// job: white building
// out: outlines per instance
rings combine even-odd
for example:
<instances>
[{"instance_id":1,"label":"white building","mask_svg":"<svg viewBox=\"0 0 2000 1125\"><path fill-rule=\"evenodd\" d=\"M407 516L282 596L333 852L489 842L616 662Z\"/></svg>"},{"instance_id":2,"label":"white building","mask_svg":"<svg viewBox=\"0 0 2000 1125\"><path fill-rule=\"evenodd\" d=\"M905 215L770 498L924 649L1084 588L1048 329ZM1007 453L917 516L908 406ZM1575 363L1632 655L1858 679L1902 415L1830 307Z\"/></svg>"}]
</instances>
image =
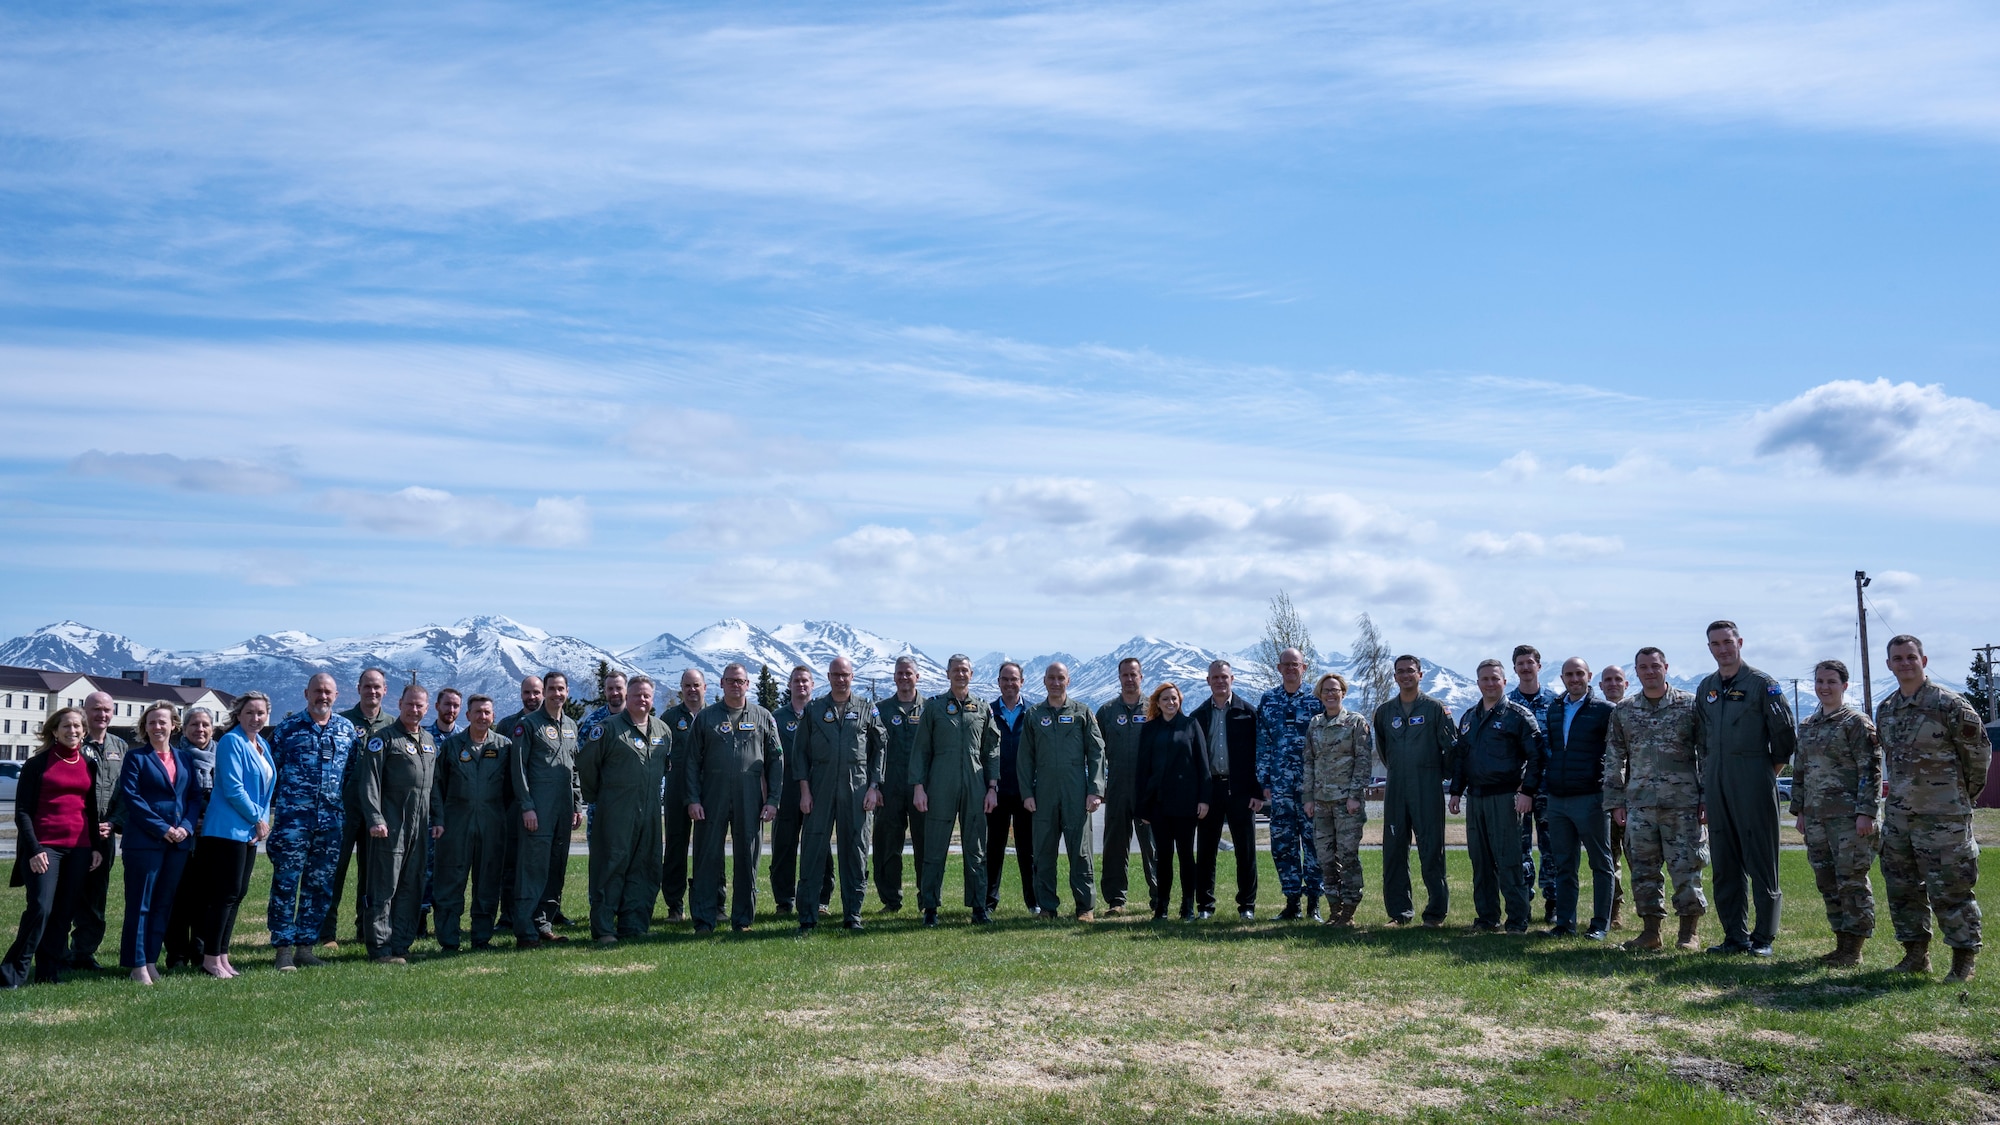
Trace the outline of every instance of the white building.
<instances>
[{"instance_id":1,"label":"white building","mask_svg":"<svg viewBox=\"0 0 2000 1125\"><path fill-rule=\"evenodd\" d=\"M205 707L220 719L236 697L206 686L201 679L182 679L176 683L154 682L144 670L129 671L116 678L0 665L0 759L24 760L36 752L46 715L65 707L81 707L85 697L100 690L112 696L116 707L112 729L135 743L138 717L148 704L163 700L175 706L177 717L190 707Z\"/></svg>"}]
</instances>

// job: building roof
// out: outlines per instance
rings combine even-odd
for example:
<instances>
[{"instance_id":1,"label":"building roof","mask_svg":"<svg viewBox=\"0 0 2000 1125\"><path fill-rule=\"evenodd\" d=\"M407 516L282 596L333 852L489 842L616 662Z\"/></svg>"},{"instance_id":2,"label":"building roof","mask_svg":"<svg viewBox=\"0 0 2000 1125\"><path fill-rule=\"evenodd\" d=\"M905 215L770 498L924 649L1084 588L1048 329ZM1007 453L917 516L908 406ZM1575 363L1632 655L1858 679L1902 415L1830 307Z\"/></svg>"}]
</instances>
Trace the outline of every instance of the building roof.
<instances>
[{"instance_id":1,"label":"building roof","mask_svg":"<svg viewBox=\"0 0 2000 1125\"><path fill-rule=\"evenodd\" d=\"M195 704L205 695L212 693L226 705L233 704L235 696L198 682L185 684L151 680L143 671L132 673L125 677L112 677L0 665L0 690L43 692L53 693L73 684L80 678L90 681L93 690L106 692L115 700L138 703L162 699L185 705Z\"/></svg>"}]
</instances>

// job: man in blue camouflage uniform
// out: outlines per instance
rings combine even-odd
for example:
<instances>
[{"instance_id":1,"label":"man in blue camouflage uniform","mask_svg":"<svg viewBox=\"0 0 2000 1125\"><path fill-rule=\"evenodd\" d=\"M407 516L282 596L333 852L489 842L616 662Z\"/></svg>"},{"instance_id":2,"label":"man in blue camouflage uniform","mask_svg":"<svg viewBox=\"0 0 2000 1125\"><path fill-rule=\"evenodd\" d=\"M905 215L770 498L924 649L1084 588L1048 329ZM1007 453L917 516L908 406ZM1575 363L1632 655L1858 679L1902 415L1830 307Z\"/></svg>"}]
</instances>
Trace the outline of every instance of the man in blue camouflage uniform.
<instances>
[{"instance_id":1,"label":"man in blue camouflage uniform","mask_svg":"<svg viewBox=\"0 0 2000 1125\"><path fill-rule=\"evenodd\" d=\"M1544 924L1554 924L1556 920L1556 881L1550 864L1551 842L1548 814L1548 794L1544 791L1536 796L1531 816L1522 818L1521 863L1524 886L1532 895L1538 887L1543 902ZM1505 694L1505 699L1527 709L1535 719L1539 731L1548 731L1549 711L1560 695L1539 680L1542 665L1541 654L1533 645L1521 644L1514 648L1510 658L1518 683ZM1534 851L1540 851L1541 872L1538 884Z\"/></svg>"},{"instance_id":2,"label":"man in blue camouflage uniform","mask_svg":"<svg viewBox=\"0 0 2000 1125\"><path fill-rule=\"evenodd\" d=\"M323 964L311 949L335 901L333 891L346 828L344 782L351 752L360 732L347 717L333 713L338 687L331 675L321 672L310 679L304 692L307 708L278 722L270 741L276 773L267 851L273 867L267 918L278 970Z\"/></svg>"},{"instance_id":3,"label":"man in blue camouflage uniform","mask_svg":"<svg viewBox=\"0 0 2000 1125\"><path fill-rule=\"evenodd\" d=\"M433 710L435 718L424 726L440 748L456 730L457 719L463 708L463 696L459 689L451 686L440 690L434 702ZM426 849L423 888L416 932L421 936L428 932L428 922L434 910L434 887L437 839L426 836L425 845Z\"/></svg>"},{"instance_id":4,"label":"man in blue camouflage uniform","mask_svg":"<svg viewBox=\"0 0 2000 1125\"><path fill-rule=\"evenodd\" d=\"M1317 922L1323 881L1309 818L1305 815L1303 793L1304 752L1312 719L1324 711L1322 703L1304 688L1305 658L1298 649L1285 649L1278 658L1281 685L1263 694L1258 709L1256 753L1258 779L1268 811L1273 860L1287 904L1279 920L1298 920L1301 916L1300 895L1310 896L1306 912Z\"/></svg>"}]
</instances>

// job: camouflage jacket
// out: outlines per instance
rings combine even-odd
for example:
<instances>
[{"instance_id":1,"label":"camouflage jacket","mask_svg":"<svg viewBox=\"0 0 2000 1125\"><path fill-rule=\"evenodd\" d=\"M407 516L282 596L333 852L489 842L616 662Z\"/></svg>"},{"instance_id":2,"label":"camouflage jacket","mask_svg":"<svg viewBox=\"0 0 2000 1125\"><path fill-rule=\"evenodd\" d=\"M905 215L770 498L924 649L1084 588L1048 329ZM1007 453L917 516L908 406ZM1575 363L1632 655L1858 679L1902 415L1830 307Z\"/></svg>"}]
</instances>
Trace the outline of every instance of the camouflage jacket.
<instances>
[{"instance_id":1,"label":"camouflage jacket","mask_svg":"<svg viewBox=\"0 0 2000 1125\"><path fill-rule=\"evenodd\" d=\"M1816 817L1865 815L1880 820L1882 800L1882 754L1873 724L1859 712L1844 706L1830 713L1822 710L1805 719L1800 727L1789 809L1792 814Z\"/></svg>"},{"instance_id":2,"label":"camouflage jacket","mask_svg":"<svg viewBox=\"0 0 2000 1125\"><path fill-rule=\"evenodd\" d=\"M1313 718L1323 712L1323 705L1304 684L1297 692L1287 692L1281 684L1264 693L1259 702L1256 747L1257 771L1260 785L1274 794L1299 793L1302 787L1303 759L1308 729Z\"/></svg>"},{"instance_id":3,"label":"camouflage jacket","mask_svg":"<svg viewBox=\"0 0 2000 1125\"><path fill-rule=\"evenodd\" d=\"M1366 791L1372 778L1374 744L1372 724L1367 718L1355 712L1343 709L1339 715L1322 713L1313 717L1309 725L1303 760L1302 797L1314 803L1366 799Z\"/></svg>"},{"instance_id":4,"label":"camouflage jacket","mask_svg":"<svg viewBox=\"0 0 2000 1125\"><path fill-rule=\"evenodd\" d=\"M1605 808L1693 808L1703 803L1702 773L1703 755L1695 734L1695 697L1690 693L1669 687L1659 700L1649 700L1642 690L1627 697L1613 711L1605 756L1602 799Z\"/></svg>"},{"instance_id":5,"label":"camouflage jacket","mask_svg":"<svg viewBox=\"0 0 2000 1125\"><path fill-rule=\"evenodd\" d=\"M1905 698L1900 691L1893 692L1877 706L1876 727L1884 755L1889 788L1887 803L1895 811L1927 815L1968 815L1986 780L1992 756L1991 744L1977 713L1960 696L1927 680L1913 698Z\"/></svg>"}]
</instances>

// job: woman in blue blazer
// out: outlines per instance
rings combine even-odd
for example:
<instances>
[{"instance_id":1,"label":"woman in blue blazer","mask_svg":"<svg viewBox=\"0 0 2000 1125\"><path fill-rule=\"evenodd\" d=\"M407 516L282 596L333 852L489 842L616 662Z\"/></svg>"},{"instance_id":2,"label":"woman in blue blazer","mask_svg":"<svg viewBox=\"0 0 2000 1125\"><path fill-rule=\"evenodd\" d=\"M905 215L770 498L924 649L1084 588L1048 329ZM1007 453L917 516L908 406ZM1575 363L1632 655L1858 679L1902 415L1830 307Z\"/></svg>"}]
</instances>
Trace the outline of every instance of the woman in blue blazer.
<instances>
[{"instance_id":1,"label":"woman in blue blazer","mask_svg":"<svg viewBox=\"0 0 2000 1125\"><path fill-rule=\"evenodd\" d=\"M161 700L146 707L138 724L147 744L126 754L119 779L119 793L124 812L124 859L125 909L120 946L120 963L137 983L152 985L160 977L157 965L176 893L193 846L199 799L192 759L172 741L176 726L174 705Z\"/></svg>"},{"instance_id":2,"label":"woman in blue blazer","mask_svg":"<svg viewBox=\"0 0 2000 1125\"><path fill-rule=\"evenodd\" d=\"M195 862L195 882L204 898L199 924L204 971L223 980L240 974L228 961L229 944L239 904L246 891L258 844L268 835L275 774L273 760L262 734L271 709L267 695L250 691L239 697L231 711L229 728L218 743L213 791L204 817Z\"/></svg>"}]
</instances>

